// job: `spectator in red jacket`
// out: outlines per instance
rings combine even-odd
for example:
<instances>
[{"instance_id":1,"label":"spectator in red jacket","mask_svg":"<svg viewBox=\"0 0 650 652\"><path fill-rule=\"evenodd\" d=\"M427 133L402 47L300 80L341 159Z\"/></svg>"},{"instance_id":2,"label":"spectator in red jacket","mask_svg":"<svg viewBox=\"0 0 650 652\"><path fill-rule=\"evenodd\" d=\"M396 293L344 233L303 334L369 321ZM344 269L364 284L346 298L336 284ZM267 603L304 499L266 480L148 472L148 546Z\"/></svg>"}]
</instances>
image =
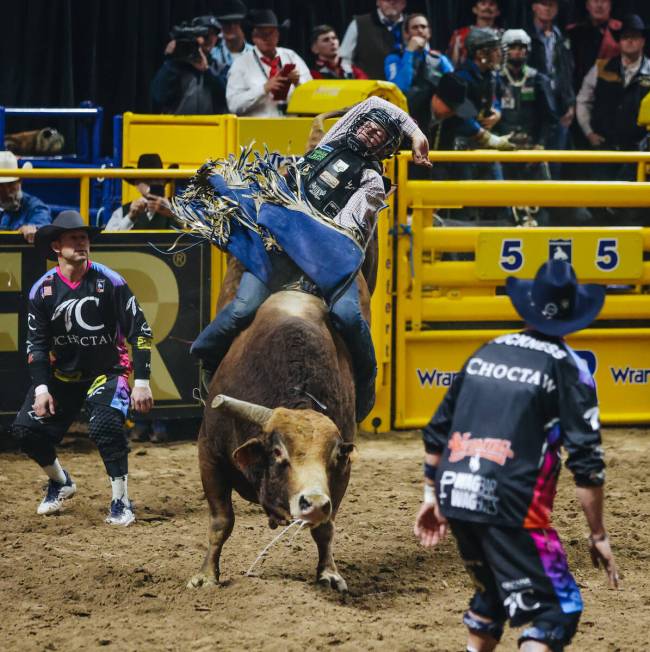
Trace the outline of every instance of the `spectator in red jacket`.
<instances>
[{"instance_id":1,"label":"spectator in red jacket","mask_svg":"<svg viewBox=\"0 0 650 652\"><path fill-rule=\"evenodd\" d=\"M343 61L339 53L339 39L334 28L326 23L315 27L311 34L311 50L315 57L314 67L310 71L314 79L367 79L368 77L363 70L347 61Z\"/></svg>"},{"instance_id":2,"label":"spectator in red jacket","mask_svg":"<svg viewBox=\"0 0 650 652\"><path fill-rule=\"evenodd\" d=\"M473 6L472 11L476 17L474 25L468 25L455 30L451 36L447 51L447 55L452 62L455 68L465 61L467 57L467 53L465 47L465 41L472 27L495 29L500 32L497 25L497 20L501 13L499 0L475 0Z\"/></svg>"},{"instance_id":3,"label":"spectator in red jacket","mask_svg":"<svg viewBox=\"0 0 650 652\"><path fill-rule=\"evenodd\" d=\"M575 64L574 75L574 87L577 93L580 88L584 78L597 59L608 60L620 55L620 48L619 43L613 33L621 29L621 21L611 18L612 0L586 0L585 5L587 12L587 16L584 21L568 26L567 31Z\"/></svg>"}]
</instances>

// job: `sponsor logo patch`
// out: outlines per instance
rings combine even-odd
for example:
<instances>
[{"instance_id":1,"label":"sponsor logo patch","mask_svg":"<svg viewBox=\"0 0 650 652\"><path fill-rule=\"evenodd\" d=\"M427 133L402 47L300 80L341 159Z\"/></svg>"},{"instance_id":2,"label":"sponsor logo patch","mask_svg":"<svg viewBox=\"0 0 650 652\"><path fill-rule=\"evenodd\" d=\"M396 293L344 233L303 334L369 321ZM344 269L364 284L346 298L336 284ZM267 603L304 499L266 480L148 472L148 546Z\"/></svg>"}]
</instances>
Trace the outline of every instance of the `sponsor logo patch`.
<instances>
[{"instance_id":1,"label":"sponsor logo patch","mask_svg":"<svg viewBox=\"0 0 650 652\"><path fill-rule=\"evenodd\" d=\"M472 438L469 432L464 433L454 432L448 444L450 451L449 461L452 463L458 462L467 457L485 459L500 465L504 466L508 459L515 459L515 453L511 449L511 443L509 440L497 438Z\"/></svg>"}]
</instances>

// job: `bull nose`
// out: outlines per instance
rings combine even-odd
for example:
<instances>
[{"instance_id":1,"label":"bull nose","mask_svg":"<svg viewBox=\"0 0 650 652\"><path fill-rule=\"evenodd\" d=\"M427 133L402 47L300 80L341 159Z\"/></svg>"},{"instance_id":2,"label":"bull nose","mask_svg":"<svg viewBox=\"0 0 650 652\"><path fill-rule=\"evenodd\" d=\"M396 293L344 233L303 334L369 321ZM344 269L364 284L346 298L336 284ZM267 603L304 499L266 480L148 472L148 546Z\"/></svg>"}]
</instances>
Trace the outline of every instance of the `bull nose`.
<instances>
[{"instance_id":1,"label":"bull nose","mask_svg":"<svg viewBox=\"0 0 650 652\"><path fill-rule=\"evenodd\" d=\"M331 513L331 502L328 496L321 494L301 494L298 503L302 519L314 522L327 520Z\"/></svg>"}]
</instances>

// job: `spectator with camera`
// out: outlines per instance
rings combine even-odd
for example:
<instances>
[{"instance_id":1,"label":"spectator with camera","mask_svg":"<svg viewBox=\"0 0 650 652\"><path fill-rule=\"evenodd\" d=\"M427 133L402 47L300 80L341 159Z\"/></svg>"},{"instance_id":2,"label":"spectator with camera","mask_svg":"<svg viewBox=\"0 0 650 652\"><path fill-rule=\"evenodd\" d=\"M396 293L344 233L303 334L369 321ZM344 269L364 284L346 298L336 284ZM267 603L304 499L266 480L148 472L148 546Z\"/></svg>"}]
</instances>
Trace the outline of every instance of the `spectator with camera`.
<instances>
[{"instance_id":1,"label":"spectator with camera","mask_svg":"<svg viewBox=\"0 0 650 652\"><path fill-rule=\"evenodd\" d=\"M148 230L170 229L174 223L174 215L172 211L170 201L165 197L164 188L165 179L142 179L126 179L127 183L134 185L140 194L138 198L119 207L113 212L106 226L105 231ZM158 153L146 153L139 156L137 169L163 169L163 163Z\"/></svg>"},{"instance_id":2,"label":"spectator with camera","mask_svg":"<svg viewBox=\"0 0 650 652\"><path fill-rule=\"evenodd\" d=\"M249 15L254 48L241 55L232 65L228 78L226 94L229 111L241 116L256 117L276 117L281 116L293 89L303 83L312 79L309 69L301 57L291 49L278 47L280 36L280 28L287 29L290 21L285 21L281 26L275 13L271 10L252 10Z\"/></svg>"},{"instance_id":3,"label":"spectator with camera","mask_svg":"<svg viewBox=\"0 0 650 652\"><path fill-rule=\"evenodd\" d=\"M314 27L311 34L311 50L315 57L314 66L310 71L313 79L367 79L365 72L355 65L343 61L339 53L339 40L335 30L332 26L325 24Z\"/></svg>"},{"instance_id":4,"label":"spectator with camera","mask_svg":"<svg viewBox=\"0 0 650 652\"><path fill-rule=\"evenodd\" d=\"M42 226L50 224L52 220L49 208L36 197L22 191L20 177L0 177L0 230L19 231L28 243L33 243L36 232ZM18 169L17 157L10 151L0 151L0 169L7 169L11 170ZM31 163L26 163L24 167L31 167Z\"/></svg>"},{"instance_id":5,"label":"spectator with camera","mask_svg":"<svg viewBox=\"0 0 650 652\"><path fill-rule=\"evenodd\" d=\"M359 67L367 74L370 79L384 79L384 62L387 55L392 51L400 47L402 40L402 28L405 17L406 0L376 0L376 10L367 14L355 16L346 30L341 46L341 55L344 60Z\"/></svg>"},{"instance_id":6,"label":"spectator with camera","mask_svg":"<svg viewBox=\"0 0 650 652\"><path fill-rule=\"evenodd\" d=\"M428 20L424 14L414 13L406 17L404 24L404 38L402 46L387 56L385 62L386 80L395 83L406 96L409 108L409 113L425 132L431 117L430 103L434 88L437 86L440 76L453 70L453 66L446 56L430 47L431 32Z\"/></svg>"},{"instance_id":7,"label":"spectator with camera","mask_svg":"<svg viewBox=\"0 0 650 652\"><path fill-rule=\"evenodd\" d=\"M217 44L221 30L219 22L212 16L201 16L193 19L190 24L184 23L173 27L170 33L172 40L165 49L166 59L151 83L151 95L154 111L173 114L218 114L227 112L224 83L211 68L212 62L210 52Z\"/></svg>"},{"instance_id":8,"label":"spectator with camera","mask_svg":"<svg viewBox=\"0 0 650 652\"><path fill-rule=\"evenodd\" d=\"M234 61L244 53L252 49L253 45L247 41L243 29L242 24L248 12L246 5L240 0L220 0L215 16L221 26L221 37L211 51L211 55L214 62L214 71L221 80L225 89L229 71Z\"/></svg>"}]
</instances>

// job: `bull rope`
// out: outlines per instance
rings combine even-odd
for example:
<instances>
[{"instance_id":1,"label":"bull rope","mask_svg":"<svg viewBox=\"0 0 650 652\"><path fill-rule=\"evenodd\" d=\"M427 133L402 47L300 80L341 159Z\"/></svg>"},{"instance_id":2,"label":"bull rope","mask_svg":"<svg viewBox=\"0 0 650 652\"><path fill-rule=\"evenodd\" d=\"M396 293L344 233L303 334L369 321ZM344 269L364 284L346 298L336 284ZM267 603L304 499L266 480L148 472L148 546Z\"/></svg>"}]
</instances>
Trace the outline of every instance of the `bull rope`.
<instances>
[{"instance_id":1,"label":"bull rope","mask_svg":"<svg viewBox=\"0 0 650 652\"><path fill-rule=\"evenodd\" d=\"M307 521L298 519L293 521L287 526L277 535L273 539L260 553L245 573L246 576L252 576L252 571L259 561L264 558L269 549L274 545L292 528L297 525L300 525L289 542L289 545L291 545L300 531L307 523Z\"/></svg>"}]
</instances>

